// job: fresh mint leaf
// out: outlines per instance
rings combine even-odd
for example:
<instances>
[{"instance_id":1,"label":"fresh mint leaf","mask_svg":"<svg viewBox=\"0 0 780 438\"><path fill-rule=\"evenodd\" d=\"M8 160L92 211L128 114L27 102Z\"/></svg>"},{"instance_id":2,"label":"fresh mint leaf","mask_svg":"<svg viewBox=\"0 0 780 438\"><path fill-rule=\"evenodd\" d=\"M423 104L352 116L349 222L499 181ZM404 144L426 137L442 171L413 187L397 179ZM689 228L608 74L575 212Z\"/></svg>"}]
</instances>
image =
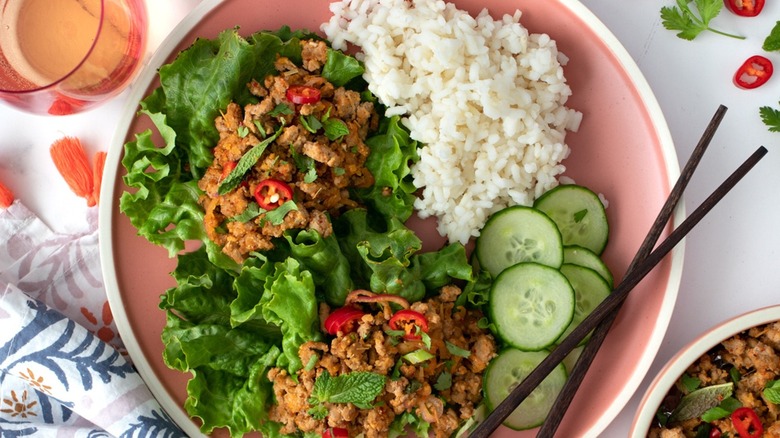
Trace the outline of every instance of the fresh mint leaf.
<instances>
[{"instance_id":1,"label":"fresh mint leaf","mask_svg":"<svg viewBox=\"0 0 780 438\"><path fill-rule=\"evenodd\" d=\"M769 34L764 41L762 46L763 50L770 52L780 50L780 21L777 21L775 25Z\"/></svg>"},{"instance_id":2,"label":"fresh mint leaf","mask_svg":"<svg viewBox=\"0 0 780 438\"><path fill-rule=\"evenodd\" d=\"M684 396L669 418L669 422L676 422L699 417L705 412L719 405L725 399L731 396L733 392L733 383L729 383L702 387Z\"/></svg>"},{"instance_id":3,"label":"fresh mint leaf","mask_svg":"<svg viewBox=\"0 0 780 438\"><path fill-rule=\"evenodd\" d=\"M771 132L780 132L780 110L768 106L764 106L759 108L760 115L762 120L764 124L768 126L768 130Z\"/></svg>"},{"instance_id":4,"label":"fresh mint leaf","mask_svg":"<svg viewBox=\"0 0 780 438\"><path fill-rule=\"evenodd\" d=\"M774 404L780 404L780 380L773 380L768 382L767 383L763 391L764 398Z\"/></svg>"},{"instance_id":5,"label":"fresh mint leaf","mask_svg":"<svg viewBox=\"0 0 780 438\"><path fill-rule=\"evenodd\" d=\"M694 0L693 3L698 12L697 16L691 9L689 0L677 0L677 6L668 6L662 7L660 12L663 26L669 30L678 31L677 37L687 40L692 40L704 31L708 31L718 34L738 39L744 39L745 37L724 32L713 28L709 26L710 21L720 13L723 7L723 2L720 0Z\"/></svg>"},{"instance_id":6,"label":"fresh mint leaf","mask_svg":"<svg viewBox=\"0 0 780 438\"><path fill-rule=\"evenodd\" d=\"M235 189L240 183L244 176L258 161L267 147L280 135L284 127L284 124L281 125L274 135L264 140L256 145L243 155L236 166L221 183L218 189L218 194L223 195Z\"/></svg>"},{"instance_id":7,"label":"fresh mint leaf","mask_svg":"<svg viewBox=\"0 0 780 438\"><path fill-rule=\"evenodd\" d=\"M323 403L351 403L362 409L369 409L371 404L384 388L386 377L372 372L353 372L331 377L326 369L315 381L309 402L314 410Z\"/></svg>"},{"instance_id":8,"label":"fresh mint leaf","mask_svg":"<svg viewBox=\"0 0 780 438\"><path fill-rule=\"evenodd\" d=\"M346 124L342 121L338 119L333 119L329 118L322 121L325 132L325 134L330 141L336 141L342 137L349 134L349 130Z\"/></svg>"}]
</instances>

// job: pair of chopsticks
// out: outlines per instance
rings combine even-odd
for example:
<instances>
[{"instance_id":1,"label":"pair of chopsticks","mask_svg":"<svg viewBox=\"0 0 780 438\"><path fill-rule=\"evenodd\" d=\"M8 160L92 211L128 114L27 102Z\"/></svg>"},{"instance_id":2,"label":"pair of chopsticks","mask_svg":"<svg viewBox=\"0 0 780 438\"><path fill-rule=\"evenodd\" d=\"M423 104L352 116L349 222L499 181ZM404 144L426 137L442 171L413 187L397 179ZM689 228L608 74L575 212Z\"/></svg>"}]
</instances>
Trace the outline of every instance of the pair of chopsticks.
<instances>
[{"instance_id":1,"label":"pair of chopsticks","mask_svg":"<svg viewBox=\"0 0 780 438\"><path fill-rule=\"evenodd\" d=\"M717 110L696 147L628 269L623 280L603 302L587 317L516 387L509 394L470 434L470 438L483 438L489 436L578 344L593 330L592 335L571 373L568 381L556 400L554 407L541 427L537 437L549 438L553 436L586 372L602 343L628 294L688 233L758 162L768 151L762 145L740 166L653 251L660 237L723 117L727 108L721 105Z\"/></svg>"}]
</instances>

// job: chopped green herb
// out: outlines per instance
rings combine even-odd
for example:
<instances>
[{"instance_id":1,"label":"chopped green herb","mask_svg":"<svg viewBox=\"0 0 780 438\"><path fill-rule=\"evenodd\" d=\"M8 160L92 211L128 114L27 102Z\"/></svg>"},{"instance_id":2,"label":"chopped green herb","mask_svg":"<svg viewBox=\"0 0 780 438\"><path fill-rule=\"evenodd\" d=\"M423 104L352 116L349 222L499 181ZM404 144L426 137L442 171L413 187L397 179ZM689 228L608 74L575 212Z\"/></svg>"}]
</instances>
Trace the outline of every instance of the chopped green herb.
<instances>
[{"instance_id":1,"label":"chopped green herb","mask_svg":"<svg viewBox=\"0 0 780 438\"><path fill-rule=\"evenodd\" d=\"M275 117L283 115L289 115L294 114L294 110L288 105L283 103L277 105L274 109L267 113L268 116Z\"/></svg>"},{"instance_id":2,"label":"chopped green herb","mask_svg":"<svg viewBox=\"0 0 780 438\"><path fill-rule=\"evenodd\" d=\"M228 218L228 222L247 222L267 211L263 209L256 203L253 202L248 204L246 209L241 213L232 217Z\"/></svg>"},{"instance_id":3,"label":"chopped green herb","mask_svg":"<svg viewBox=\"0 0 780 438\"><path fill-rule=\"evenodd\" d=\"M319 358L316 354L313 354L310 358L305 367L304 368L305 371L311 371L315 367L317 362Z\"/></svg>"},{"instance_id":4,"label":"chopped green herb","mask_svg":"<svg viewBox=\"0 0 780 438\"><path fill-rule=\"evenodd\" d=\"M349 130L346 124L342 121L338 119L331 119L329 118L322 121L325 132L326 137L331 141L336 141L344 136L349 135Z\"/></svg>"},{"instance_id":5,"label":"chopped green herb","mask_svg":"<svg viewBox=\"0 0 780 438\"><path fill-rule=\"evenodd\" d=\"M285 217L289 212L294 210L298 210L298 208L294 201L289 200L273 210L270 211L265 214L265 219L269 221L274 225L277 226L283 223Z\"/></svg>"},{"instance_id":6,"label":"chopped green herb","mask_svg":"<svg viewBox=\"0 0 780 438\"><path fill-rule=\"evenodd\" d=\"M408 394L414 393L422 387L422 383L420 381L416 380L412 380L408 386L406 387L404 392Z\"/></svg>"},{"instance_id":7,"label":"chopped green herb","mask_svg":"<svg viewBox=\"0 0 780 438\"><path fill-rule=\"evenodd\" d=\"M773 380L768 382L767 383L763 391L764 398L774 404L780 404L780 380Z\"/></svg>"},{"instance_id":8,"label":"chopped green herb","mask_svg":"<svg viewBox=\"0 0 780 438\"><path fill-rule=\"evenodd\" d=\"M255 165L265 150L281 133L284 127L283 123L274 135L264 140L256 145L246 153L242 157L236 166L222 182L218 189L218 194L223 195L230 192L238 186L246 173Z\"/></svg>"},{"instance_id":9,"label":"chopped green herb","mask_svg":"<svg viewBox=\"0 0 780 438\"><path fill-rule=\"evenodd\" d=\"M471 353L468 349L464 349L447 341L445 341L445 346L446 344L447 349L453 356L457 356L465 358L469 357Z\"/></svg>"},{"instance_id":10,"label":"chopped green herb","mask_svg":"<svg viewBox=\"0 0 780 438\"><path fill-rule=\"evenodd\" d=\"M729 375L731 379L734 383L738 383L741 379L741 375L739 371L736 367L733 367L728 370Z\"/></svg>"},{"instance_id":11,"label":"chopped green herb","mask_svg":"<svg viewBox=\"0 0 780 438\"><path fill-rule=\"evenodd\" d=\"M305 116L300 116L299 119L303 127L308 131L312 133L315 133L324 126L322 124L314 115L307 115Z\"/></svg>"},{"instance_id":12,"label":"chopped green herb","mask_svg":"<svg viewBox=\"0 0 780 438\"><path fill-rule=\"evenodd\" d=\"M677 0L677 7L666 6L661 8L662 25L669 30L678 31L677 37L687 40L692 40L704 31L710 31L717 34L739 39L745 39L745 37L727 33L714 29L709 26L710 21L720 13L724 5L723 0L694 0L693 3L698 11L698 17L690 8L688 0Z\"/></svg>"},{"instance_id":13,"label":"chopped green herb","mask_svg":"<svg viewBox=\"0 0 780 438\"><path fill-rule=\"evenodd\" d=\"M775 25L769 34L764 41L762 46L763 50L771 52L780 50L780 21L777 21Z\"/></svg>"},{"instance_id":14,"label":"chopped green herb","mask_svg":"<svg viewBox=\"0 0 780 438\"><path fill-rule=\"evenodd\" d=\"M696 389L701 385L701 380L697 378L693 377L686 373L680 378L680 382L684 389L686 393L690 393Z\"/></svg>"},{"instance_id":15,"label":"chopped green herb","mask_svg":"<svg viewBox=\"0 0 780 438\"><path fill-rule=\"evenodd\" d=\"M334 167L333 169L333 173L337 176L339 176L344 175L346 171L344 168L340 167Z\"/></svg>"},{"instance_id":16,"label":"chopped green herb","mask_svg":"<svg viewBox=\"0 0 780 438\"><path fill-rule=\"evenodd\" d=\"M290 147L291 155L296 166L300 172L305 173L304 182L311 183L317 179L316 163L312 158L297 152L291 144Z\"/></svg>"},{"instance_id":17,"label":"chopped green herb","mask_svg":"<svg viewBox=\"0 0 780 438\"><path fill-rule=\"evenodd\" d=\"M581 222L587 215L588 213L588 209L584 209L579 211L574 214L574 221L577 223Z\"/></svg>"},{"instance_id":18,"label":"chopped green herb","mask_svg":"<svg viewBox=\"0 0 780 438\"><path fill-rule=\"evenodd\" d=\"M704 412L701 416L702 421L711 422L728 416L736 409L743 405L734 397L726 397L720 404Z\"/></svg>"},{"instance_id":19,"label":"chopped green herb","mask_svg":"<svg viewBox=\"0 0 780 438\"><path fill-rule=\"evenodd\" d=\"M262 124L259 120L254 120L254 124L257 129L258 133L261 137L266 138L267 136L265 129Z\"/></svg>"},{"instance_id":20,"label":"chopped green herb","mask_svg":"<svg viewBox=\"0 0 780 438\"><path fill-rule=\"evenodd\" d=\"M249 133L249 129L245 126L242 125L237 128L237 130L238 136L241 138L245 138L248 134Z\"/></svg>"},{"instance_id":21,"label":"chopped green herb","mask_svg":"<svg viewBox=\"0 0 780 438\"><path fill-rule=\"evenodd\" d=\"M764 124L768 126L768 130L771 132L780 132L780 110L768 106L764 106L759 108L760 115L762 120Z\"/></svg>"},{"instance_id":22,"label":"chopped green herb","mask_svg":"<svg viewBox=\"0 0 780 438\"><path fill-rule=\"evenodd\" d=\"M446 390L451 388L452 382L452 377L451 373L444 371L439 375L435 384L434 383L434 388L440 391Z\"/></svg>"}]
</instances>

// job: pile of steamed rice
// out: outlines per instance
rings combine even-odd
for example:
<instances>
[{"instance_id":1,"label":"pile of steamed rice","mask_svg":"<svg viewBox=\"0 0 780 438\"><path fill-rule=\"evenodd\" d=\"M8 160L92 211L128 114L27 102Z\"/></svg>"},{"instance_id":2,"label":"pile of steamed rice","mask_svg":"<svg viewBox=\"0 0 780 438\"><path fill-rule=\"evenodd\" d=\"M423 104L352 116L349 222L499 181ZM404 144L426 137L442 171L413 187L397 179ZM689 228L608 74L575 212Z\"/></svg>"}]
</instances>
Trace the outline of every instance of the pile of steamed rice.
<instances>
[{"instance_id":1,"label":"pile of steamed rice","mask_svg":"<svg viewBox=\"0 0 780 438\"><path fill-rule=\"evenodd\" d=\"M562 66L567 61L547 34L531 34L519 23L521 12L495 20L484 9L476 18L450 4L432 0L345 0L331 4L332 19L321 27L336 49L347 49L347 42L359 46L358 58L364 61L370 90L388 107L387 116L400 115L412 138L423 143L420 160L413 168L414 184L422 189L422 196L414 203L420 217L438 217L438 231L452 242L466 243L471 237L476 237L490 214L510 205L531 205L537 197L558 184L558 178L565 169L561 162L570 154L565 139L566 131L576 131L582 114L564 106L571 92L564 77Z\"/></svg>"}]
</instances>

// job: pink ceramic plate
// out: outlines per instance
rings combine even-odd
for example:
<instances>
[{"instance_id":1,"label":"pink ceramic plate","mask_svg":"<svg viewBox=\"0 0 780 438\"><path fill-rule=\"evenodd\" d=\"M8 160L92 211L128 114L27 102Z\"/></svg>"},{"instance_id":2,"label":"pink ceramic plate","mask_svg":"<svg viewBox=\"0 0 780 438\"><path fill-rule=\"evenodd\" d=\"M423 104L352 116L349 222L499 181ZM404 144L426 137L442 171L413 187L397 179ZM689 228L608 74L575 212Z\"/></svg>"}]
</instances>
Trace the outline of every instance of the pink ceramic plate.
<instances>
[{"instance_id":1,"label":"pink ceramic plate","mask_svg":"<svg viewBox=\"0 0 780 438\"><path fill-rule=\"evenodd\" d=\"M612 226L610 241L604 257L619 281L680 172L675 152L664 118L644 78L622 46L591 12L575 0L456 0L456 5L475 14L486 6L495 17L522 9L522 23L533 32L548 33L571 60L564 70L574 94L567 105L585 113L581 129L567 138L573 152L566 162L567 175L605 195L609 200L608 216ZM127 218L118 212L118 200L124 189L120 164L123 143L149 124L136 118L137 104L155 84L156 70L199 37L213 38L222 30L238 26L245 35L262 29L276 29L283 25L314 30L329 17L328 2L305 0L265 1L251 0L206 0L173 31L138 78L107 160L100 216L101 243L106 286L119 329L137 368L163 406L190 435L198 435L198 429L182 409L188 375L167 369L163 362L160 334L164 324L164 313L157 308L159 296L175 283L169 275L176 263L165 251L139 238ZM683 254L679 248L634 290L592 367L558 432L560 436L595 436L611 422L636 389L651 364L667 326L678 290ZM498 436L534 436L534 432L514 432L503 428Z\"/></svg>"}]
</instances>

